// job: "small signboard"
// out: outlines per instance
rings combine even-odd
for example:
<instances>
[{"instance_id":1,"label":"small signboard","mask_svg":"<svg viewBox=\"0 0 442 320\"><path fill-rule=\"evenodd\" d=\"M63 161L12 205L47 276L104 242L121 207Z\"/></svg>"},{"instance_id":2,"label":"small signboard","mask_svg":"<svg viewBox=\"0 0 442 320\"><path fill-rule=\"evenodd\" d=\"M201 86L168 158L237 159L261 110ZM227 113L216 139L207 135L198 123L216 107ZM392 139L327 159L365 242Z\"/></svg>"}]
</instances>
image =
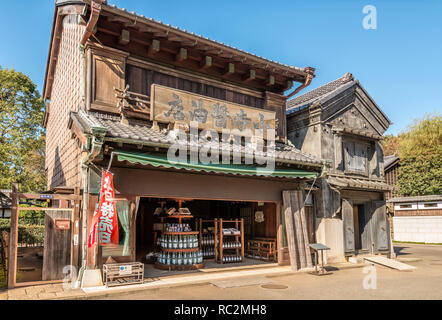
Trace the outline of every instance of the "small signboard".
<instances>
[{"instance_id":1,"label":"small signboard","mask_svg":"<svg viewBox=\"0 0 442 320\"><path fill-rule=\"evenodd\" d=\"M130 265L126 265L124 266L120 266L119 269L119 275L128 275L132 274L132 266Z\"/></svg>"},{"instance_id":2,"label":"small signboard","mask_svg":"<svg viewBox=\"0 0 442 320\"><path fill-rule=\"evenodd\" d=\"M70 228L70 220L66 220L56 219L54 225L55 223L55 229L58 230L69 230Z\"/></svg>"}]
</instances>

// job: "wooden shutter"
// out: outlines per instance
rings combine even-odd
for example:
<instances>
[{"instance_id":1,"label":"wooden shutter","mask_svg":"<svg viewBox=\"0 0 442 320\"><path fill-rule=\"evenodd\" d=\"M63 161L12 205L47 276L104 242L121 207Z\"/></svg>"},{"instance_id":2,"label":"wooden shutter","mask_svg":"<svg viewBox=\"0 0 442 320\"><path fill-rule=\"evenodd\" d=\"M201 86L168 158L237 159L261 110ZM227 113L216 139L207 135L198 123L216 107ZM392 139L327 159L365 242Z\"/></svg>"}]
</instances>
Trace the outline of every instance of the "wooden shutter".
<instances>
[{"instance_id":1,"label":"wooden shutter","mask_svg":"<svg viewBox=\"0 0 442 320\"><path fill-rule=\"evenodd\" d=\"M309 246L307 226L307 222L305 216L305 209L303 199L302 191L298 190L293 190L291 191L283 191L283 201L285 222L290 259L291 264L293 269L297 270L303 268L312 267L312 259Z\"/></svg>"},{"instance_id":2,"label":"wooden shutter","mask_svg":"<svg viewBox=\"0 0 442 320\"><path fill-rule=\"evenodd\" d=\"M353 208L353 204L351 200L346 199L342 199L342 214L344 233L344 249L345 253L354 253L355 249L354 227Z\"/></svg>"},{"instance_id":3,"label":"wooden shutter","mask_svg":"<svg viewBox=\"0 0 442 320\"><path fill-rule=\"evenodd\" d=\"M376 251L385 251L389 249L388 246L389 242L388 235L389 235L388 230L388 224L387 220L385 202L383 201L372 201L373 214L372 219L373 234L374 238L375 247Z\"/></svg>"},{"instance_id":4,"label":"wooden shutter","mask_svg":"<svg viewBox=\"0 0 442 320\"><path fill-rule=\"evenodd\" d=\"M365 172L366 171L367 159L367 146L363 144L359 144L357 143L355 144L354 155L355 160L354 163L355 163L354 170Z\"/></svg>"}]
</instances>

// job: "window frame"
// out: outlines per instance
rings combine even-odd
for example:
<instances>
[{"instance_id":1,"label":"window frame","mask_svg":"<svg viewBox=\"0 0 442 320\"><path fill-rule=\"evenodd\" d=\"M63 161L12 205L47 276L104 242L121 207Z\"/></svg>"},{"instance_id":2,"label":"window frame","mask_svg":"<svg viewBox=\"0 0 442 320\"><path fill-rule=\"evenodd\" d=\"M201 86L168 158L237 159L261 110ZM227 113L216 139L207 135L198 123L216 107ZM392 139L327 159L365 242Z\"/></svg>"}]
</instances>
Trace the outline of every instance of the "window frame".
<instances>
[{"instance_id":1,"label":"window frame","mask_svg":"<svg viewBox=\"0 0 442 320\"><path fill-rule=\"evenodd\" d=\"M369 142L346 138L342 140L342 145L344 156L344 173L349 174L366 176L367 177L369 176L370 168L370 162L369 155L372 150L371 151L372 146ZM364 171L360 170L354 170L349 168L349 163L348 165L349 157L350 157L347 148L348 144L353 144L353 145L356 151L356 146L357 144L361 145L365 147L365 169Z\"/></svg>"}]
</instances>

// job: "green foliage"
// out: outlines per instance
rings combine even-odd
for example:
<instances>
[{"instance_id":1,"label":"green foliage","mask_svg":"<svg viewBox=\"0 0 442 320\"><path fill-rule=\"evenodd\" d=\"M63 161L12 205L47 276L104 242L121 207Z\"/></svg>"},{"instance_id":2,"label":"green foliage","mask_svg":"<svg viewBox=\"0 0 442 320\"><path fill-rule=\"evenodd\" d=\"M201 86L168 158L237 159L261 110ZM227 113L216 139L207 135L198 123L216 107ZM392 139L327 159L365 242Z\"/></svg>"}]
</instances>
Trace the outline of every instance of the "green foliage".
<instances>
[{"instance_id":1,"label":"green foliage","mask_svg":"<svg viewBox=\"0 0 442 320\"><path fill-rule=\"evenodd\" d=\"M36 244L44 244L44 225L25 225L19 224L18 229L18 243L23 244L27 244L31 245ZM0 219L0 232L5 231L10 232L10 219Z\"/></svg>"},{"instance_id":2,"label":"green foliage","mask_svg":"<svg viewBox=\"0 0 442 320\"><path fill-rule=\"evenodd\" d=\"M19 187L21 192L39 191L45 188L46 180L44 170L44 149L45 143L44 132L42 126L44 111L44 104L34 83L25 75L12 69L0 69L0 188L10 188L13 182L19 182Z\"/></svg>"},{"instance_id":3,"label":"green foliage","mask_svg":"<svg viewBox=\"0 0 442 320\"><path fill-rule=\"evenodd\" d=\"M395 155L393 154L398 154L400 139L400 138L390 134L391 135L387 135L384 137L383 144L384 156Z\"/></svg>"},{"instance_id":4,"label":"green foliage","mask_svg":"<svg viewBox=\"0 0 442 320\"><path fill-rule=\"evenodd\" d=\"M399 136L399 154L401 158L398 177L398 183L401 195L410 196L437 194L442 194L442 115L434 114L436 115L426 115L423 119L415 120L408 130Z\"/></svg>"}]
</instances>

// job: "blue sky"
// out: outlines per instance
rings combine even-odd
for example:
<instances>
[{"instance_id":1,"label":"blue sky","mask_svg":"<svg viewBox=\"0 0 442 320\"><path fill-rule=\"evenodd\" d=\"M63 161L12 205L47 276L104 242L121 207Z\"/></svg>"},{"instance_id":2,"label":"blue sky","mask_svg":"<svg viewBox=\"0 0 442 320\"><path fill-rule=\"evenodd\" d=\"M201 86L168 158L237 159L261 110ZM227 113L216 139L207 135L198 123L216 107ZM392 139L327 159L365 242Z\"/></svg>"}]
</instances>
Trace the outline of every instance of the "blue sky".
<instances>
[{"instance_id":1,"label":"blue sky","mask_svg":"<svg viewBox=\"0 0 442 320\"><path fill-rule=\"evenodd\" d=\"M301 67L308 66L316 67L316 76L307 91L342 76L346 72L352 72L391 120L393 124L387 132L396 134L407 127L414 118L422 117L424 113L442 112L442 0L415 1L407 0L360 1L356 0L314 1L204 0L173 1L133 0L108 0L109 3L144 15L276 61ZM34 0L8 1L2 0L0 15L0 35L2 42L0 53L0 67L13 68L30 76L42 92L55 0ZM362 27L362 21L365 15L361 10L369 3L377 8L377 30L367 30Z\"/></svg>"}]
</instances>

